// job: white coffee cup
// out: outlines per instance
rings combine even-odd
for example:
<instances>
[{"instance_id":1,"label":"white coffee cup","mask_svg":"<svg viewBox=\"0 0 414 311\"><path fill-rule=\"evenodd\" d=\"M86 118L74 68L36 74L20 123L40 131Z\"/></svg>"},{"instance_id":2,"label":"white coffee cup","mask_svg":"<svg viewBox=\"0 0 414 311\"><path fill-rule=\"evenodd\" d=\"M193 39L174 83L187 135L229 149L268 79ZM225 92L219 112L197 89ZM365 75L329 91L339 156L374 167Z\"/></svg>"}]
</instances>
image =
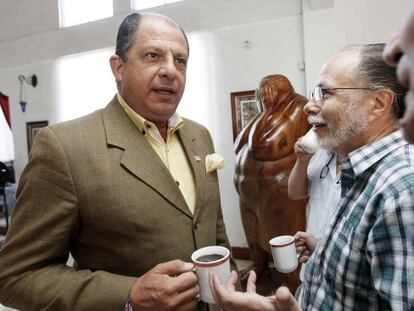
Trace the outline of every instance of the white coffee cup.
<instances>
[{"instance_id":1,"label":"white coffee cup","mask_svg":"<svg viewBox=\"0 0 414 311\"><path fill-rule=\"evenodd\" d=\"M281 235L283 236L278 236L270 240L269 243L270 244L273 258L275 267L278 271L284 273L288 273L292 272L297 268L298 264L298 258L294 241L294 237L290 235Z\"/></svg>"},{"instance_id":2,"label":"white coffee cup","mask_svg":"<svg viewBox=\"0 0 414 311\"><path fill-rule=\"evenodd\" d=\"M299 143L302 148L308 153L310 153L312 154L316 152L319 146L317 138L317 136L314 131L313 129L310 129L304 136L300 138L298 143Z\"/></svg>"},{"instance_id":3,"label":"white coffee cup","mask_svg":"<svg viewBox=\"0 0 414 311\"><path fill-rule=\"evenodd\" d=\"M217 274L219 279L222 284L226 284L231 272L230 263L230 252L227 248L220 246L208 246L197 250L192 254L191 259L194 264L196 272L198 278L198 282L200 289L200 297L204 302L209 303L215 303L214 299L211 292L209 284L209 272L213 272Z\"/></svg>"}]
</instances>

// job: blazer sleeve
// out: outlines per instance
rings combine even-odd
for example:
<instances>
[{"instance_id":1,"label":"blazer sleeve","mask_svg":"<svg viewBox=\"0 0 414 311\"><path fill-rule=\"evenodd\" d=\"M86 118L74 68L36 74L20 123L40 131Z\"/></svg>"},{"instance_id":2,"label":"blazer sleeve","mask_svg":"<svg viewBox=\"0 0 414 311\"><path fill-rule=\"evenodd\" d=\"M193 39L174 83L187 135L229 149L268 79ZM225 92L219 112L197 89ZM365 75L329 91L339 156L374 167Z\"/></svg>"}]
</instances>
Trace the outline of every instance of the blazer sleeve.
<instances>
[{"instance_id":1,"label":"blazer sleeve","mask_svg":"<svg viewBox=\"0 0 414 311\"><path fill-rule=\"evenodd\" d=\"M21 177L16 196L17 201L4 247L0 252L0 301L5 305L24 310L122 310L135 278L112 274L104 271L77 270L66 265L71 246L76 239L77 232L81 225L77 201L77 191L64 150L58 138L50 128L45 128L38 133L27 165Z\"/></svg>"}]
</instances>

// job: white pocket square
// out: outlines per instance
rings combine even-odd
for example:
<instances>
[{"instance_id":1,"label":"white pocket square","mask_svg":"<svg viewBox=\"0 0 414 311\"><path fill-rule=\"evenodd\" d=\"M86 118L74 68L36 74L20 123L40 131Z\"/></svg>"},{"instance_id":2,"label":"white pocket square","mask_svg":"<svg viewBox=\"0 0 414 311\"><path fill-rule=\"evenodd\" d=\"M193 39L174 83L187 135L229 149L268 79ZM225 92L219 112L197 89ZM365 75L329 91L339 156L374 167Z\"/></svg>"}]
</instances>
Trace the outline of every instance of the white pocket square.
<instances>
[{"instance_id":1,"label":"white pocket square","mask_svg":"<svg viewBox=\"0 0 414 311\"><path fill-rule=\"evenodd\" d=\"M219 154L218 153L214 153L206 156L205 161L206 172L208 173L213 171L219 169L223 168L225 165L225 161L223 157Z\"/></svg>"}]
</instances>

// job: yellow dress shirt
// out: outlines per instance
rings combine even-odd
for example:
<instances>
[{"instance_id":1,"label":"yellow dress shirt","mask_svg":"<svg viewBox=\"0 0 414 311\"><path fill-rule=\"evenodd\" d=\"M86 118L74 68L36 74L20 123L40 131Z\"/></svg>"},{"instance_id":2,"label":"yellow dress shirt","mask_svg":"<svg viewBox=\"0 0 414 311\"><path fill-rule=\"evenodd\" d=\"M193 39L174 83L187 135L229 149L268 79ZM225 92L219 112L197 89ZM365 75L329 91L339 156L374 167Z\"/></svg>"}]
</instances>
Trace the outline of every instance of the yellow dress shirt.
<instances>
[{"instance_id":1,"label":"yellow dress shirt","mask_svg":"<svg viewBox=\"0 0 414 311\"><path fill-rule=\"evenodd\" d=\"M146 139L151 145L170 172L172 176L176 181L191 212L194 213L196 195L196 191L194 178L192 170L183 147L176 132L179 129L184 126L184 121L176 112L168 121L167 139L164 141L155 124L147 120L134 111L123 99L118 92L117 97L119 102L132 121L143 134Z\"/></svg>"}]
</instances>

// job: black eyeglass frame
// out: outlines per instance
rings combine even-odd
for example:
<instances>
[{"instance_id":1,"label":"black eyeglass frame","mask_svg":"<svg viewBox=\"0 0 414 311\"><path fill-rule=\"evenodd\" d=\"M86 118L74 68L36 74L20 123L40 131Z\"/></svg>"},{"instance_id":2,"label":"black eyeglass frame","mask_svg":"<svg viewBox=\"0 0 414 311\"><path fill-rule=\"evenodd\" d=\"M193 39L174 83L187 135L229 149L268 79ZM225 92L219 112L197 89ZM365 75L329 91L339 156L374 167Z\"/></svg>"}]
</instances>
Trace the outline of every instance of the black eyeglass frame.
<instances>
[{"instance_id":1,"label":"black eyeglass frame","mask_svg":"<svg viewBox=\"0 0 414 311\"><path fill-rule=\"evenodd\" d=\"M330 170L329 167L329 166L333 159L335 155L335 153L332 153L332 154L328 162L327 163L322 169L320 173L320 179L324 179L328 174Z\"/></svg>"},{"instance_id":2,"label":"black eyeglass frame","mask_svg":"<svg viewBox=\"0 0 414 311\"><path fill-rule=\"evenodd\" d=\"M372 91L377 90L380 88L370 87L359 88L355 87L344 87L330 88L326 88L319 86L317 86L310 94L310 96L309 96L311 100L318 101L323 100L326 94L326 91L337 90L370 90Z\"/></svg>"}]
</instances>

